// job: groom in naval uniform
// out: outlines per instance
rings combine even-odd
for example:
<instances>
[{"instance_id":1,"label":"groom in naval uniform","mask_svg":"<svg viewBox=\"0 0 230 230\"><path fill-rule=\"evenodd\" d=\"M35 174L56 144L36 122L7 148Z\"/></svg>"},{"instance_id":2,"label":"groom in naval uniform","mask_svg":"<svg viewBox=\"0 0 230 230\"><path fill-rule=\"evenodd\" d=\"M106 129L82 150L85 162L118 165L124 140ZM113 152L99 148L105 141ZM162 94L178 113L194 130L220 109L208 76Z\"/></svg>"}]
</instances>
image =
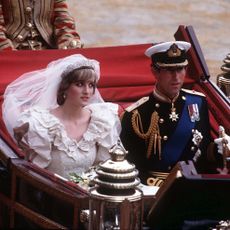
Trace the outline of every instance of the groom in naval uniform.
<instances>
[{"instance_id":1,"label":"groom in naval uniform","mask_svg":"<svg viewBox=\"0 0 230 230\"><path fill-rule=\"evenodd\" d=\"M128 151L127 160L135 164L139 172L139 176L143 184L160 186L170 171L178 161L192 160L198 168L203 169L207 166L207 156L206 154L209 143L211 143L210 128L208 110L206 99L204 94L191 90L183 89L182 87L186 73L188 62L186 54L190 47L190 43L179 41L174 41L157 44L147 49L145 53L152 60L151 70L156 78L156 85L151 94L141 99L127 108L122 117L122 125L121 140L124 146Z\"/></svg>"}]
</instances>

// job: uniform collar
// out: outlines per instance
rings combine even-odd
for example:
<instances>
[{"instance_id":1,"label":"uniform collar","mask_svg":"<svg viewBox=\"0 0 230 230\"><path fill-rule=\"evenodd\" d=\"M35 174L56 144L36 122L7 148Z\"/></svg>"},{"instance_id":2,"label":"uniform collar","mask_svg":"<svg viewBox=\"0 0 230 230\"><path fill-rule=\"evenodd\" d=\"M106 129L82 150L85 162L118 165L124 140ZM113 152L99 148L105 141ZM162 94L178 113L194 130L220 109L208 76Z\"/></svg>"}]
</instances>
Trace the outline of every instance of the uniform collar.
<instances>
[{"instance_id":1,"label":"uniform collar","mask_svg":"<svg viewBox=\"0 0 230 230\"><path fill-rule=\"evenodd\" d=\"M172 99L171 99L167 96L162 93L156 88L155 88L153 92L153 96L157 99L163 102L172 103L174 103L177 99L179 97L179 93Z\"/></svg>"}]
</instances>

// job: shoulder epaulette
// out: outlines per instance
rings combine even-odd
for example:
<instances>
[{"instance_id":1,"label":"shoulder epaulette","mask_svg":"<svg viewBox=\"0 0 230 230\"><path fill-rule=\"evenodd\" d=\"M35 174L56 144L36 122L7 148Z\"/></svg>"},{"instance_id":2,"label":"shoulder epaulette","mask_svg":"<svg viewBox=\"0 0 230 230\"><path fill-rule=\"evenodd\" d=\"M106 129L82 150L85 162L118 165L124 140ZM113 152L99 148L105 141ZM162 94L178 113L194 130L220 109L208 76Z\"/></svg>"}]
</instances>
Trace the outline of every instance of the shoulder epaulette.
<instances>
[{"instance_id":1,"label":"shoulder epaulette","mask_svg":"<svg viewBox=\"0 0 230 230\"><path fill-rule=\"evenodd\" d=\"M130 112L138 107L149 100L149 99L148 95L147 97L143 97L137 101L126 108L125 111Z\"/></svg>"},{"instance_id":2,"label":"shoulder epaulette","mask_svg":"<svg viewBox=\"0 0 230 230\"><path fill-rule=\"evenodd\" d=\"M200 96L206 97L205 94L202 93L194 90L191 90L183 88L181 90L187 93Z\"/></svg>"}]
</instances>

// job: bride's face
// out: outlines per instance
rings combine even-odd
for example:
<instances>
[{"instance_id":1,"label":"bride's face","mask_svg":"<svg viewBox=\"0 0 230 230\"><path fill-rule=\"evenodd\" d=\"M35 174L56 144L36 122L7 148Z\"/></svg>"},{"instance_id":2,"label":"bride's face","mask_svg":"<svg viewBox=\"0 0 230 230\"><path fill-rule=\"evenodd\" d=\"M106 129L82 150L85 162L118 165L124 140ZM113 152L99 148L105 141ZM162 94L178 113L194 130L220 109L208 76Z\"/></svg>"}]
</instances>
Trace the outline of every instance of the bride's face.
<instances>
[{"instance_id":1,"label":"bride's face","mask_svg":"<svg viewBox=\"0 0 230 230\"><path fill-rule=\"evenodd\" d=\"M66 93L66 102L68 102L72 104L74 106L83 106L87 105L90 99L93 95L95 90L95 79L93 78L86 81L81 80L71 84Z\"/></svg>"}]
</instances>

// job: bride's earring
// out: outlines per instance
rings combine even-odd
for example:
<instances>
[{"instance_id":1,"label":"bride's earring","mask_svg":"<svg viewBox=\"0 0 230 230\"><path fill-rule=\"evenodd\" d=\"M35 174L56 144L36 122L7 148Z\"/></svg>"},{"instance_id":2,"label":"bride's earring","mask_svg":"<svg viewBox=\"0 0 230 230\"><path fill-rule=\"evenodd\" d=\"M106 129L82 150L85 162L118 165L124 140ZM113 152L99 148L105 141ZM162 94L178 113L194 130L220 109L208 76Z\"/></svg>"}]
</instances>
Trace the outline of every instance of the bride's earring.
<instances>
[{"instance_id":1,"label":"bride's earring","mask_svg":"<svg viewBox=\"0 0 230 230\"><path fill-rule=\"evenodd\" d=\"M66 99L66 95L67 94L63 93L63 99Z\"/></svg>"}]
</instances>

